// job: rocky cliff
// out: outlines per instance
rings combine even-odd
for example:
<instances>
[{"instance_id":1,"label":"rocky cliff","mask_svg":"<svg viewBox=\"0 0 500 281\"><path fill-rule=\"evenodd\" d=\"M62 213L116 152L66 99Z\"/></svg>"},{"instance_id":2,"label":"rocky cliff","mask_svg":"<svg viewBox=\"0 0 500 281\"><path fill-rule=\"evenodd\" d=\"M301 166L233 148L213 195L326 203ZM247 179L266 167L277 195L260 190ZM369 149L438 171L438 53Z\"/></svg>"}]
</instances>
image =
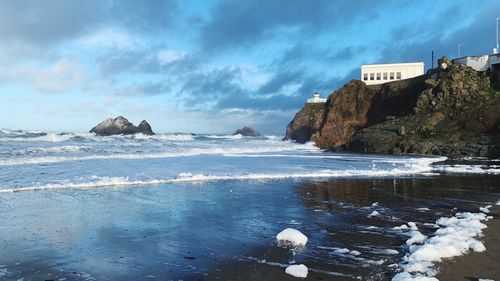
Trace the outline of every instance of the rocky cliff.
<instances>
[{"instance_id":1,"label":"rocky cliff","mask_svg":"<svg viewBox=\"0 0 500 281\"><path fill-rule=\"evenodd\" d=\"M321 126L324 115L325 109L323 104L313 103L309 103L304 106L295 116L293 120L288 125L285 138L294 140L298 142L303 143L310 141L312 136L319 131Z\"/></svg>"},{"instance_id":2,"label":"rocky cliff","mask_svg":"<svg viewBox=\"0 0 500 281\"><path fill-rule=\"evenodd\" d=\"M469 156L500 157L500 89L494 72L478 72L469 67L452 64L445 56L439 61L440 68L429 71L426 75L369 87L364 82L355 80L351 81L330 95L326 103L312 111L307 104L288 125L286 137L301 142L314 141L319 147L332 150L389 153L409 153L445 155L454 157Z\"/></svg>"}]
</instances>

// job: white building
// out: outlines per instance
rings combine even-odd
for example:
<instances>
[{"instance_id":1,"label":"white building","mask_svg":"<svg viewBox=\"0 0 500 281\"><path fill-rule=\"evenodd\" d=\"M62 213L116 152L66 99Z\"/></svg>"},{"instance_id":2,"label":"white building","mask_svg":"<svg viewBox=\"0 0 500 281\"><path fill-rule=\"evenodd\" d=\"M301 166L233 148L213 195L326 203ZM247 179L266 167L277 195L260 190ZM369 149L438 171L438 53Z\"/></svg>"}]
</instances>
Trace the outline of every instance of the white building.
<instances>
[{"instance_id":1,"label":"white building","mask_svg":"<svg viewBox=\"0 0 500 281\"><path fill-rule=\"evenodd\" d=\"M453 63L456 64L466 65L471 67L477 71L485 71L494 67L499 67L500 65L500 55L498 54L492 54L494 55L472 56L468 56L457 58L452 60Z\"/></svg>"},{"instance_id":2,"label":"white building","mask_svg":"<svg viewBox=\"0 0 500 281\"><path fill-rule=\"evenodd\" d=\"M320 98L320 94L319 93L315 93L312 98L307 99L307 103L324 103L328 100L325 98Z\"/></svg>"},{"instance_id":3,"label":"white building","mask_svg":"<svg viewBox=\"0 0 500 281\"><path fill-rule=\"evenodd\" d=\"M375 64L361 65L361 80L368 85L382 84L383 83L410 78L422 75L424 74L424 62L413 62L411 63L380 64Z\"/></svg>"}]
</instances>

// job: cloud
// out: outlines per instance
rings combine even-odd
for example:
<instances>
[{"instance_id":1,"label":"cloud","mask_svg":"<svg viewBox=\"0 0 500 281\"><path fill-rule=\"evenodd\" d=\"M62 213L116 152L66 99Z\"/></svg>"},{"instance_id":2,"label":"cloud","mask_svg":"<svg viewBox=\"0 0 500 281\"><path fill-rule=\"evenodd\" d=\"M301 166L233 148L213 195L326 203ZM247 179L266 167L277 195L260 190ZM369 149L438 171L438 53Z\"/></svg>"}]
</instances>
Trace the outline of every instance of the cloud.
<instances>
[{"instance_id":1,"label":"cloud","mask_svg":"<svg viewBox=\"0 0 500 281\"><path fill-rule=\"evenodd\" d=\"M0 36L3 42L14 41L18 40L38 44L48 44L75 38L110 25L122 28L139 33L148 33L161 31L170 27L173 22L173 18L177 16L178 11L176 3L171 0L158 0L146 3L140 0L129 0L125 1L111 0L94 0L76 1L54 0L41 1L33 0L6 0L0 2Z\"/></svg>"},{"instance_id":2,"label":"cloud","mask_svg":"<svg viewBox=\"0 0 500 281\"><path fill-rule=\"evenodd\" d=\"M77 44L82 45L89 48L103 48L126 49L137 48L141 47L141 42L137 38L137 37L125 31L112 27L105 27L88 33L77 39L76 38Z\"/></svg>"},{"instance_id":3,"label":"cloud","mask_svg":"<svg viewBox=\"0 0 500 281\"><path fill-rule=\"evenodd\" d=\"M116 94L122 96L147 96L162 95L171 93L171 89L168 83L148 81L149 82L135 83L124 88L116 91Z\"/></svg>"},{"instance_id":4,"label":"cloud","mask_svg":"<svg viewBox=\"0 0 500 281\"><path fill-rule=\"evenodd\" d=\"M418 41L412 40L412 36L418 36L418 30L424 29L424 23L412 33L408 34L403 38L401 30L396 30L392 35L391 40L392 44L381 50L380 60L386 63L404 61L425 61L426 67L431 68L431 52L435 51L435 67L438 59L443 56L448 56L453 59L458 56L457 45L462 42L470 42L462 46L462 55L477 55L490 54L495 44L495 19L498 15L500 8L500 4L487 2L489 4L483 4L481 9L476 10L472 21L467 24L454 28L451 32L447 33L441 30L444 24L450 24L445 19L450 17L450 15L460 16L465 13L470 13L470 10L464 7L460 9L455 5L435 17L433 23L426 22L425 26L431 25L436 27L433 33L429 33L427 37L418 39ZM400 28L405 29L406 25Z\"/></svg>"},{"instance_id":5,"label":"cloud","mask_svg":"<svg viewBox=\"0 0 500 281\"><path fill-rule=\"evenodd\" d=\"M376 17L376 11L384 6L390 6L391 0L383 3L372 1L335 1L321 0L317 1L299 0L294 1L280 0L271 1L259 0L243 2L223 0L216 5L212 12L211 19L202 27L200 40L202 49L209 52L219 51L230 48L242 47L248 49L270 38L275 38L289 34L290 39L312 38L319 33L327 29L332 33L342 23L356 20L360 17Z\"/></svg>"},{"instance_id":6,"label":"cloud","mask_svg":"<svg viewBox=\"0 0 500 281\"><path fill-rule=\"evenodd\" d=\"M61 93L69 91L78 86L85 80L85 75L78 62L67 58L63 58L46 67L30 64L16 65L12 67L2 69L0 67L0 81L7 83L26 83L38 91L46 93Z\"/></svg>"},{"instance_id":7,"label":"cloud","mask_svg":"<svg viewBox=\"0 0 500 281\"><path fill-rule=\"evenodd\" d=\"M3 42L13 40L17 40L43 44L67 38L72 38L77 35L83 33L89 25L98 21L102 18L104 5L102 5L102 1L96 0L81 1L77 2L60 0L39 1L35 0L10 0L0 2L0 36Z\"/></svg>"}]
</instances>

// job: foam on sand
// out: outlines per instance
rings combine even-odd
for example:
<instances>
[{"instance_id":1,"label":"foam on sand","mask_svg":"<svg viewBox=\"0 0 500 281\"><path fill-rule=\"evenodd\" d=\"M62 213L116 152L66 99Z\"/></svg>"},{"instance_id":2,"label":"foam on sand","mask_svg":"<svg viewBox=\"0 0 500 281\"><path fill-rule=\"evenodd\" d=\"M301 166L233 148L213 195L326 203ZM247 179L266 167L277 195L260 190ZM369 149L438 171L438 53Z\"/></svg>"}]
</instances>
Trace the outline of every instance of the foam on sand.
<instances>
[{"instance_id":1,"label":"foam on sand","mask_svg":"<svg viewBox=\"0 0 500 281\"><path fill-rule=\"evenodd\" d=\"M294 246L305 246L308 240L307 236L304 235L304 234L297 230L292 228L286 228L286 229L280 232L276 237L278 241L280 241L290 243Z\"/></svg>"},{"instance_id":2,"label":"foam on sand","mask_svg":"<svg viewBox=\"0 0 500 281\"><path fill-rule=\"evenodd\" d=\"M500 168L496 165L489 165L491 166L485 165L440 165L434 167L434 171L441 173L450 174L492 174L496 175L500 174Z\"/></svg>"},{"instance_id":3,"label":"foam on sand","mask_svg":"<svg viewBox=\"0 0 500 281\"><path fill-rule=\"evenodd\" d=\"M305 265L301 264L297 265L292 265L288 266L285 270L286 273L291 275L295 277L304 278L306 278L308 274L308 269Z\"/></svg>"},{"instance_id":4,"label":"foam on sand","mask_svg":"<svg viewBox=\"0 0 500 281\"><path fill-rule=\"evenodd\" d=\"M481 252L485 250L484 244L475 238L482 236L482 230L487 227L482 221L486 221L490 219L485 213L475 213L465 212L463 213L458 213L454 216L449 218L441 218L436 221L436 225L440 227L431 237L427 238L422 234L416 230L412 230L411 237L407 242L409 249L409 253L405 255L401 266L403 271L394 276L393 281L422 280L437 280L434 276L438 273L433 264L441 261L444 258L449 258L466 254L471 250L477 252Z\"/></svg>"}]
</instances>

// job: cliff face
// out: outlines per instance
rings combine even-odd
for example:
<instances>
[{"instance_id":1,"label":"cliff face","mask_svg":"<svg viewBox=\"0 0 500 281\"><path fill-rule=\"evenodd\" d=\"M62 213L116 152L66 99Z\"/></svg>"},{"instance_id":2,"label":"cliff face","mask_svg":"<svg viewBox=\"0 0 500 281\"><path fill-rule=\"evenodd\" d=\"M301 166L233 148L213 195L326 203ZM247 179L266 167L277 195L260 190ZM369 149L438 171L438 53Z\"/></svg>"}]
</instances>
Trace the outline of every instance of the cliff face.
<instances>
[{"instance_id":1,"label":"cliff face","mask_svg":"<svg viewBox=\"0 0 500 281\"><path fill-rule=\"evenodd\" d=\"M477 72L471 68L453 64L444 57L439 63L447 67L432 71L424 76L373 86L367 86L361 81L353 80L329 96L327 103L323 105L323 113L321 117L305 114L304 109L298 113L290 124L315 124L309 129L318 131L308 138L314 140L319 147L327 149L369 152L435 154L453 156L479 156L496 157L500 156L499 144L500 124L500 91L491 86L498 82L489 80L496 75ZM294 127L287 127L287 136L294 140ZM301 131L308 131L303 126Z\"/></svg>"},{"instance_id":2,"label":"cliff face","mask_svg":"<svg viewBox=\"0 0 500 281\"><path fill-rule=\"evenodd\" d=\"M322 123L323 118L325 110L322 104L311 103L305 105L295 116L293 120L287 126L285 139L291 139L301 143L304 143L310 141L312 136L318 131Z\"/></svg>"}]
</instances>

